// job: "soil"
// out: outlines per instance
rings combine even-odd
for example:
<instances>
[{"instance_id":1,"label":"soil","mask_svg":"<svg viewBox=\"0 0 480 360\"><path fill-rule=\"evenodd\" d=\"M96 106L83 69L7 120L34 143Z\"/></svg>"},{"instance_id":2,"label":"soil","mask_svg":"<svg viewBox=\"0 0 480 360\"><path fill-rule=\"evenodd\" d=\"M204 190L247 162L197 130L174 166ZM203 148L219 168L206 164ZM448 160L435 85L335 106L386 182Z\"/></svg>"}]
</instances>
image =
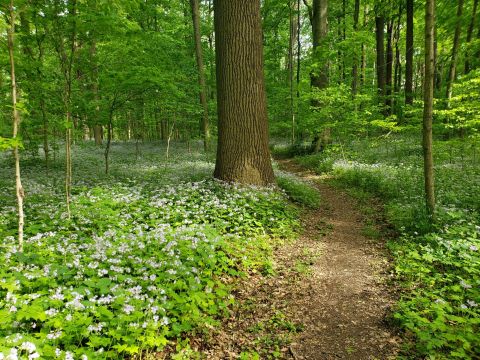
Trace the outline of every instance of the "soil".
<instances>
[{"instance_id":1,"label":"soil","mask_svg":"<svg viewBox=\"0 0 480 360\"><path fill-rule=\"evenodd\" d=\"M390 308L395 303L395 294L390 283L390 266L383 236L367 237L367 219L361 212L361 208L355 199L289 160L281 160L281 168L313 182L321 194L322 204L319 210L306 210L302 216L305 231L295 243L282 246L275 253L274 275L252 274L235 293L238 305L219 329L209 335L208 343L198 344L207 359L254 359L253 354L257 353L260 359L268 358L329 360L334 359L394 359L399 351L400 339L389 325Z\"/></svg>"}]
</instances>

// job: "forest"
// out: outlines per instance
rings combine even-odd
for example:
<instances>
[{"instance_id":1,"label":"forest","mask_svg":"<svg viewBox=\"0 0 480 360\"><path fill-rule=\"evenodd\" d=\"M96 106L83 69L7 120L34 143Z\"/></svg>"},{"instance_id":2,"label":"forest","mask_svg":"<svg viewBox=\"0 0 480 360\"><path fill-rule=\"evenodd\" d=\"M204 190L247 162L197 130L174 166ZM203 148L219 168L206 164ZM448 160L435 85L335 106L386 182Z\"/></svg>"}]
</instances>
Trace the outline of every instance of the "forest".
<instances>
[{"instance_id":1,"label":"forest","mask_svg":"<svg viewBox=\"0 0 480 360\"><path fill-rule=\"evenodd\" d=\"M480 359L480 1L474 0L0 0L0 360L35 359L360 359Z\"/></svg>"}]
</instances>

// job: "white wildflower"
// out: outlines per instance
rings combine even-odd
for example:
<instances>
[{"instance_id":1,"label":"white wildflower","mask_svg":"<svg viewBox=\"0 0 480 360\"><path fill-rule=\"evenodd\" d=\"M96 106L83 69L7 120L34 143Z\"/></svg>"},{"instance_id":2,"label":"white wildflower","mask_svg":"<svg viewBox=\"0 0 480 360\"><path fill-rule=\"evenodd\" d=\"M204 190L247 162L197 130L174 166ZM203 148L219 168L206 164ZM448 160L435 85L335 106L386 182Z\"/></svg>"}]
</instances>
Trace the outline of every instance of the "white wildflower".
<instances>
[{"instance_id":1,"label":"white wildflower","mask_svg":"<svg viewBox=\"0 0 480 360\"><path fill-rule=\"evenodd\" d=\"M20 347L20 349L28 351L30 353L31 353L35 352L36 348L35 344L32 343L27 341L28 342L23 342Z\"/></svg>"}]
</instances>

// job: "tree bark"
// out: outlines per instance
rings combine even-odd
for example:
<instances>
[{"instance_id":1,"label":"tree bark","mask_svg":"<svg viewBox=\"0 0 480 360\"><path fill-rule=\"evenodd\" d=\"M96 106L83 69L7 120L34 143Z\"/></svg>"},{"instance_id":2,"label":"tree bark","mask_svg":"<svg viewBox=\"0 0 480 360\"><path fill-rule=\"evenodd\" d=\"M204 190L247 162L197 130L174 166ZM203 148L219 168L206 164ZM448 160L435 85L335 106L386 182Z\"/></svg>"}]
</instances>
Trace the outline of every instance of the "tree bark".
<instances>
[{"instance_id":1,"label":"tree bark","mask_svg":"<svg viewBox=\"0 0 480 360\"><path fill-rule=\"evenodd\" d=\"M471 42L473 34L473 30L475 25L476 14L478 6L478 0L474 0L473 4L471 20L467 31L467 36L466 41L468 46ZM467 52L466 57L464 69L464 74L468 74L470 72L471 68L469 52Z\"/></svg>"},{"instance_id":2,"label":"tree bark","mask_svg":"<svg viewBox=\"0 0 480 360\"><path fill-rule=\"evenodd\" d=\"M199 5L199 0L190 0L190 5L191 5L195 47L196 60L198 71L198 81L200 88L200 102L203 110L201 124L201 130L204 142L204 150L208 152L210 139L209 120L208 112L207 93L205 73L201 40Z\"/></svg>"},{"instance_id":3,"label":"tree bark","mask_svg":"<svg viewBox=\"0 0 480 360\"><path fill-rule=\"evenodd\" d=\"M383 15L377 14L375 19L376 29L376 63L377 79L377 84L378 94L380 98L380 102L383 103L383 99L385 95L386 78L385 65L384 39L384 19Z\"/></svg>"},{"instance_id":4,"label":"tree bark","mask_svg":"<svg viewBox=\"0 0 480 360\"><path fill-rule=\"evenodd\" d=\"M266 185L274 182L274 177L268 145L268 126L265 87L263 69L263 55L262 32L260 10L260 0L214 0L214 6L215 10L214 19L216 38L216 61L218 116L218 139L217 156L214 176L219 179L227 181L259 185Z\"/></svg>"},{"instance_id":5,"label":"tree bark","mask_svg":"<svg viewBox=\"0 0 480 360\"><path fill-rule=\"evenodd\" d=\"M460 42L460 38L462 21L463 6L464 0L458 0L457 8L456 21L457 19L456 25L450 64L447 80L447 87L446 91L447 105L448 107L451 97L452 97L453 83L456 77L456 67Z\"/></svg>"},{"instance_id":6,"label":"tree bark","mask_svg":"<svg viewBox=\"0 0 480 360\"><path fill-rule=\"evenodd\" d=\"M414 41L414 0L406 0L406 14L407 18L406 31L406 57L405 80L405 103L408 105L412 105L414 96L413 91L413 63Z\"/></svg>"},{"instance_id":7,"label":"tree bark","mask_svg":"<svg viewBox=\"0 0 480 360\"><path fill-rule=\"evenodd\" d=\"M13 152L15 164L15 169L16 191L18 215L18 238L19 252L23 252L24 222L24 212L23 207L24 195L24 191L21 180L19 146L17 137L19 132L20 122L20 115L17 106L17 87L15 73L14 46L15 20L15 13L13 0L10 0L9 8L10 20L10 25L7 36L10 66L12 103L13 129L13 138L16 142L13 149Z\"/></svg>"},{"instance_id":8,"label":"tree bark","mask_svg":"<svg viewBox=\"0 0 480 360\"><path fill-rule=\"evenodd\" d=\"M322 46L325 46L324 42L328 32L328 0L313 0L312 11L312 36L314 60L318 62L323 60L320 56ZM319 64L317 69L311 73L311 86L322 90L327 87L329 82L328 75L328 63L326 60L324 64Z\"/></svg>"},{"instance_id":9,"label":"tree bark","mask_svg":"<svg viewBox=\"0 0 480 360\"><path fill-rule=\"evenodd\" d=\"M434 181L433 166L432 143L432 128L433 106L434 80L434 38L435 16L435 0L427 0L425 11L425 65L424 84L423 88L424 92L423 130L423 143L424 165L424 180L427 212L433 221L435 210Z\"/></svg>"}]
</instances>

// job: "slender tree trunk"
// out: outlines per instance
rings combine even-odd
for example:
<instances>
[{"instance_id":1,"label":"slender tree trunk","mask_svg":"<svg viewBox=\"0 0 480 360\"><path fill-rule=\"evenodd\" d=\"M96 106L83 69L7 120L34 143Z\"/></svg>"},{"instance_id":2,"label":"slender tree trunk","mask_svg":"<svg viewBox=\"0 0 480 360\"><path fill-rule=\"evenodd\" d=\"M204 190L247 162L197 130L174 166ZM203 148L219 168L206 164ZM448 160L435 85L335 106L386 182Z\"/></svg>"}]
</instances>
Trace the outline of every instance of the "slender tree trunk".
<instances>
[{"instance_id":1,"label":"slender tree trunk","mask_svg":"<svg viewBox=\"0 0 480 360\"><path fill-rule=\"evenodd\" d=\"M352 93L354 96L357 94L358 88L358 58L354 50L353 54L354 58L353 57L352 78ZM355 33L358 31L359 14L360 10L360 0L355 0L354 14L354 18L353 29Z\"/></svg>"},{"instance_id":2,"label":"slender tree trunk","mask_svg":"<svg viewBox=\"0 0 480 360\"><path fill-rule=\"evenodd\" d=\"M453 84L455 80L456 76L456 69L460 39L462 20L463 6L464 0L458 0L457 8L456 21L456 25L452 50L450 66L447 79L447 88L446 90L447 106L449 106L449 103L452 96Z\"/></svg>"},{"instance_id":3,"label":"slender tree trunk","mask_svg":"<svg viewBox=\"0 0 480 360\"><path fill-rule=\"evenodd\" d=\"M90 59L93 64L92 71L92 90L96 104L95 106L95 110L94 124L93 128L95 145L100 146L102 145L103 138L102 135L102 126L100 123L100 112L98 88L98 70L96 60L96 41L93 37L92 42L90 49Z\"/></svg>"},{"instance_id":4,"label":"slender tree trunk","mask_svg":"<svg viewBox=\"0 0 480 360\"><path fill-rule=\"evenodd\" d=\"M382 102L385 95L386 76L385 67L385 63L384 40L384 19L383 15L377 15L375 19L376 29L376 62L377 80L377 84L378 94Z\"/></svg>"},{"instance_id":5,"label":"slender tree trunk","mask_svg":"<svg viewBox=\"0 0 480 360\"><path fill-rule=\"evenodd\" d=\"M395 55L394 88L394 93L396 96L400 92L402 73L401 57L400 50L400 38L401 16L401 8L400 10L397 25L395 31L394 37L395 45Z\"/></svg>"},{"instance_id":6,"label":"slender tree trunk","mask_svg":"<svg viewBox=\"0 0 480 360\"><path fill-rule=\"evenodd\" d=\"M109 174L109 157L111 145L111 143L113 136L113 116L116 104L116 97L115 97L110 107L109 112L109 120L107 126L107 143L105 149L104 155L105 159L105 174Z\"/></svg>"},{"instance_id":7,"label":"slender tree trunk","mask_svg":"<svg viewBox=\"0 0 480 360\"><path fill-rule=\"evenodd\" d=\"M297 0L290 0L289 9L289 43L288 66L288 81L290 92L290 104L291 130L291 141L293 145L295 142L295 119L294 94L294 52L297 34L297 30L298 26L296 23L296 12L299 10L295 7L298 3Z\"/></svg>"},{"instance_id":8,"label":"slender tree trunk","mask_svg":"<svg viewBox=\"0 0 480 360\"><path fill-rule=\"evenodd\" d=\"M405 102L408 106L413 104L413 64L414 42L414 0L406 0L406 14L407 18L406 31L406 57L405 80Z\"/></svg>"},{"instance_id":9,"label":"slender tree trunk","mask_svg":"<svg viewBox=\"0 0 480 360\"><path fill-rule=\"evenodd\" d=\"M346 0L342 0L342 41L345 42L346 38ZM341 56L342 62L342 81L343 83L346 79L346 74L345 57L345 53L346 52L342 51L342 58Z\"/></svg>"},{"instance_id":10,"label":"slender tree trunk","mask_svg":"<svg viewBox=\"0 0 480 360\"><path fill-rule=\"evenodd\" d=\"M440 91L442 87L443 76L444 70L443 72L444 64L444 63L438 61L438 56L437 35L437 30L435 26L434 33L434 67L435 65L434 74L434 83L435 89L433 90Z\"/></svg>"},{"instance_id":11,"label":"slender tree trunk","mask_svg":"<svg viewBox=\"0 0 480 360\"><path fill-rule=\"evenodd\" d=\"M203 110L201 124L201 130L204 142L204 150L208 152L210 139L209 121L208 112L207 93L205 73L201 40L199 5L199 0L190 0L190 2L192 13L192 18L194 34L195 50L198 73L198 80L200 88L200 102Z\"/></svg>"},{"instance_id":12,"label":"slender tree trunk","mask_svg":"<svg viewBox=\"0 0 480 360\"><path fill-rule=\"evenodd\" d=\"M427 0L425 11L425 67L424 84L423 88L424 92L423 132L424 173L425 192L426 200L426 205L428 213L433 221L435 210L434 181L433 166L432 143L432 127L433 105L434 81L434 38L435 16L435 0Z\"/></svg>"},{"instance_id":13,"label":"slender tree trunk","mask_svg":"<svg viewBox=\"0 0 480 360\"><path fill-rule=\"evenodd\" d=\"M274 178L268 145L268 126L265 87L263 71L263 46L260 10L260 0L214 0L215 11L214 18L216 39L217 89L218 115L218 138L217 157L214 176L219 179L249 184L264 185L274 183Z\"/></svg>"},{"instance_id":14,"label":"slender tree trunk","mask_svg":"<svg viewBox=\"0 0 480 360\"><path fill-rule=\"evenodd\" d=\"M77 8L77 4L76 0L72 0L70 4L69 13L68 14L73 25L70 40L70 48L68 54L65 48L64 40L62 37L59 41L57 50L64 78L64 85L63 102L66 118L65 141L66 161L65 182L66 204L68 218L70 219L71 215L70 208L71 196L72 172L71 149L73 121L72 122L71 103L72 75L74 58L76 49L76 24L75 20Z\"/></svg>"},{"instance_id":15,"label":"slender tree trunk","mask_svg":"<svg viewBox=\"0 0 480 360\"><path fill-rule=\"evenodd\" d=\"M301 60L301 17L300 4L300 0L297 0L297 10L298 8L297 17L297 59L296 80L296 87L297 105L299 100L300 95L299 88L300 82Z\"/></svg>"},{"instance_id":16,"label":"slender tree trunk","mask_svg":"<svg viewBox=\"0 0 480 360\"><path fill-rule=\"evenodd\" d=\"M467 38L466 40L468 46L471 42L473 34L473 30L475 26L476 14L478 6L478 0L474 0L473 5L472 11L472 15L467 32ZM468 74L469 73L471 69L470 58L470 49L468 49L465 62L464 70L464 74ZM480 28L479 31L480 33Z\"/></svg>"},{"instance_id":17,"label":"slender tree trunk","mask_svg":"<svg viewBox=\"0 0 480 360\"><path fill-rule=\"evenodd\" d=\"M393 101L392 103L393 66L393 45L392 47L393 39L393 27L394 23L393 19L389 19L387 26L387 37L386 60L386 68L385 91L385 107L387 116L392 114Z\"/></svg>"},{"instance_id":18,"label":"slender tree trunk","mask_svg":"<svg viewBox=\"0 0 480 360\"><path fill-rule=\"evenodd\" d=\"M13 0L10 0L9 8L10 18L10 26L8 30L8 46L11 74L11 84L13 119L13 138L16 142L13 149L13 153L15 162L16 196L17 197L18 219L18 238L19 252L23 252L24 222L24 212L23 208L24 194L24 190L21 181L20 160L18 138L20 123L20 115L17 106L17 89L15 73L14 46L15 20L15 13Z\"/></svg>"},{"instance_id":19,"label":"slender tree trunk","mask_svg":"<svg viewBox=\"0 0 480 360\"><path fill-rule=\"evenodd\" d=\"M366 47L365 43L362 42L361 51L361 60L360 81L360 85L362 88L365 84L366 80L366 68L367 66ZM364 7L363 16L363 28L365 28L367 24L367 19L368 7L365 3Z\"/></svg>"},{"instance_id":20,"label":"slender tree trunk","mask_svg":"<svg viewBox=\"0 0 480 360\"><path fill-rule=\"evenodd\" d=\"M477 65L478 63L478 59L480 59L480 46L477 51L475 56L477 60ZM480 40L480 26L478 26L477 37L478 40Z\"/></svg>"},{"instance_id":21,"label":"slender tree trunk","mask_svg":"<svg viewBox=\"0 0 480 360\"><path fill-rule=\"evenodd\" d=\"M46 172L48 176L49 168L49 147L48 126L48 121L46 113L45 105L45 101L43 97L40 100L40 108L41 108L43 128L42 127L43 137L43 147L45 159L45 162Z\"/></svg>"}]
</instances>

